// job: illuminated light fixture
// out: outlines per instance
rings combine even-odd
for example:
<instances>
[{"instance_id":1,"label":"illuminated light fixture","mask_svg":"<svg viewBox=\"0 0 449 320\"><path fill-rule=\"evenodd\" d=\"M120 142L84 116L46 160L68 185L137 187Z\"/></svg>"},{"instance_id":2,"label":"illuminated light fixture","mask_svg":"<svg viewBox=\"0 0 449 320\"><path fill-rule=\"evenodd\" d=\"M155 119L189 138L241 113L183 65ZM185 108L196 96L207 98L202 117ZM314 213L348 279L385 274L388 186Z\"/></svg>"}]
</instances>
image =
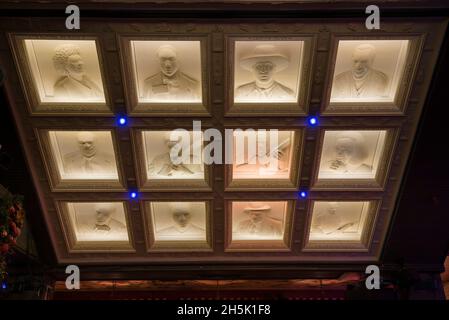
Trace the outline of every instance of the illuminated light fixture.
<instances>
[{"instance_id":1,"label":"illuminated light fixture","mask_svg":"<svg viewBox=\"0 0 449 320\"><path fill-rule=\"evenodd\" d=\"M307 198L308 193L306 192L308 191L300 191L299 194L300 198L304 198L303 199Z\"/></svg>"},{"instance_id":2,"label":"illuminated light fixture","mask_svg":"<svg viewBox=\"0 0 449 320\"><path fill-rule=\"evenodd\" d=\"M129 193L130 198L132 199L136 199L138 195L137 192L133 191Z\"/></svg>"},{"instance_id":3,"label":"illuminated light fixture","mask_svg":"<svg viewBox=\"0 0 449 320\"><path fill-rule=\"evenodd\" d=\"M308 125L313 127L318 125L318 118L314 116L312 116L308 118L307 121Z\"/></svg>"},{"instance_id":4,"label":"illuminated light fixture","mask_svg":"<svg viewBox=\"0 0 449 320\"><path fill-rule=\"evenodd\" d=\"M119 116L117 121L119 126L125 126L127 123L127 118L123 116Z\"/></svg>"},{"instance_id":5,"label":"illuminated light fixture","mask_svg":"<svg viewBox=\"0 0 449 320\"><path fill-rule=\"evenodd\" d=\"M1 288L4 290L8 289L7 288L7 284L5 280L3 283L2 281Z\"/></svg>"}]
</instances>

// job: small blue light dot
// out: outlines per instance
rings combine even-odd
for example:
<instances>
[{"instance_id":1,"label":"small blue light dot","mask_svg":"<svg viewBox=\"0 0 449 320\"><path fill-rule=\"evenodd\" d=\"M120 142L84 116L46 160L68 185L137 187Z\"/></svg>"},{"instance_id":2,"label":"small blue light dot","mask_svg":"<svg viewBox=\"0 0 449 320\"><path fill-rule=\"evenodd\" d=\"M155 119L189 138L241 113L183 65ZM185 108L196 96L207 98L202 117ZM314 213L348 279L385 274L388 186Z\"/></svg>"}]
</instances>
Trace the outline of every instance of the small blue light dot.
<instances>
[{"instance_id":1,"label":"small blue light dot","mask_svg":"<svg viewBox=\"0 0 449 320\"><path fill-rule=\"evenodd\" d=\"M133 199L137 198L137 193L135 192L131 192L130 195L131 198Z\"/></svg>"},{"instance_id":2,"label":"small blue light dot","mask_svg":"<svg viewBox=\"0 0 449 320\"><path fill-rule=\"evenodd\" d=\"M119 121L119 125L123 125L122 126L126 124L127 123L127 119L124 117L120 117L118 123Z\"/></svg>"},{"instance_id":3,"label":"small blue light dot","mask_svg":"<svg viewBox=\"0 0 449 320\"><path fill-rule=\"evenodd\" d=\"M309 125L312 126L316 126L318 123L318 119L315 117L310 117L308 120Z\"/></svg>"},{"instance_id":4,"label":"small blue light dot","mask_svg":"<svg viewBox=\"0 0 449 320\"><path fill-rule=\"evenodd\" d=\"M305 191L301 191L300 194L301 199L302 198L306 198L307 196L307 192Z\"/></svg>"},{"instance_id":5,"label":"small blue light dot","mask_svg":"<svg viewBox=\"0 0 449 320\"><path fill-rule=\"evenodd\" d=\"M7 287L7 286L6 282L3 282L2 285L2 289L6 289Z\"/></svg>"}]
</instances>

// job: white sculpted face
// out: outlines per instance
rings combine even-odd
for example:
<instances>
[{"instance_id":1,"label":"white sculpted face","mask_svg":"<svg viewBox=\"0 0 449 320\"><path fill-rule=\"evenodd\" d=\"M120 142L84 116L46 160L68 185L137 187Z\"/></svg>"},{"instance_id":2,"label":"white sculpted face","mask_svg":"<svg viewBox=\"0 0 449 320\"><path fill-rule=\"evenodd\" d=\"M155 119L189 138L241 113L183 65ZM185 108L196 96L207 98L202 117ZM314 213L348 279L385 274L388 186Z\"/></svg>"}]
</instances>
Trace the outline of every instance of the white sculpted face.
<instances>
[{"instance_id":1,"label":"white sculpted face","mask_svg":"<svg viewBox=\"0 0 449 320\"><path fill-rule=\"evenodd\" d=\"M372 45L364 44L359 46L354 50L352 58L353 58L353 73L356 78L361 78L366 75L371 68L375 55L375 49Z\"/></svg>"},{"instance_id":2,"label":"white sculpted face","mask_svg":"<svg viewBox=\"0 0 449 320\"><path fill-rule=\"evenodd\" d=\"M69 74L73 74L82 75L84 72L84 63L82 58L79 54L75 54L68 57L66 66L66 70Z\"/></svg>"},{"instance_id":3,"label":"white sculpted face","mask_svg":"<svg viewBox=\"0 0 449 320\"><path fill-rule=\"evenodd\" d=\"M337 139L335 147L336 160L345 164L357 165L361 165L367 156L367 151L365 147L365 141L363 137L360 133L356 132L344 132Z\"/></svg>"},{"instance_id":4,"label":"white sculpted face","mask_svg":"<svg viewBox=\"0 0 449 320\"><path fill-rule=\"evenodd\" d=\"M272 62L268 61L262 61L256 63L253 68L255 76L258 81L262 83L267 83L271 81L272 81L274 72L275 66Z\"/></svg>"},{"instance_id":5,"label":"white sculpted face","mask_svg":"<svg viewBox=\"0 0 449 320\"><path fill-rule=\"evenodd\" d=\"M250 208L252 208L253 209L247 211L248 216L250 220L253 224L256 224L262 222L265 218L266 214L268 210L267 210L266 206L263 205L263 203L255 202L250 202Z\"/></svg>"},{"instance_id":6,"label":"white sculpted face","mask_svg":"<svg viewBox=\"0 0 449 320\"><path fill-rule=\"evenodd\" d=\"M89 132L80 132L78 135L78 142L79 148L83 156L87 157L91 157L95 155L96 151L95 145L94 142L94 137L93 133Z\"/></svg>"},{"instance_id":7,"label":"white sculpted face","mask_svg":"<svg viewBox=\"0 0 449 320\"><path fill-rule=\"evenodd\" d=\"M54 67L62 74L67 76L71 76L79 81L81 81L85 75L84 68L84 62L79 47L72 44L64 44L55 48L55 54L53 58ZM91 84L92 87L96 84ZM99 88L93 88L96 90Z\"/></svg>"},{"instance_id":8,"label":"white sculpted face","mask_svg":"<svg viewBox=\"0 0 449 320\"><path fill-rule=\"evenodd\" d=\"M182 228L185 228L190 223L191 217L191 213L187 211L182 210L178 210L173 213L173 219L176 225L177 225Z\"/></svg>"},{"instance_id":9,"label":"white sculpted face","mask_svg":"<svg viewBox=\"0 0 449 320\"><path fill-rule=\"evenodd\" d=\"M387 131L356 130L358 131L346 130L337 131L327 131L323 140L322 152L320 162L320 168L318 174L318 179L377 179L377 171L382 160L385 147L385 139L387 136Z\"/></svg>"},{"instance_id":10,"label":"white sculpted face","mask_svg":"<svg viewBox=\"0 0 449 320\"><path fill-rule=\"evenodd\" d=\"M112 213L115 211L115 207L110 205L102 205L96 207L96 220L97 224L103 225L107 225L110 221L112 217Z\"/></svg>"},{"instance_id":11,"label":"white sculpted face","mask_svg":"<svg viewBox=\"0 0 449 320\"><path fill-rule=\"evenodd\" d=\"M167 76L171 76L176 73L178 69L177 60L177 55L175 49L171 46L163 46L159 48L158 53L159 60L162 73L166 75Z\"/></svg>"},{"instance_id":12,"label":"white sculpted face","mask_svg":"<svg viewBox=\"0 0 449 320\"><path fill-rule=\"evenodd\" d=\"M355 144L353 139L347 137L343 137L337 140L336 148L336 151L337 159L345 163L349 163L354 157L355 151Z\"/></svg>"},{"instance_id":13,"label":"white sculpted face","mask_svg":"<svg viewBox=\"0 0 449 320\"><path fill-rule=\"evenodd\" d=\"M251 211L247 214L249 214L249 217L252 223L258 223L263 221L265 217L265 212L263 211Z\"/></svg>"}]
</instances>

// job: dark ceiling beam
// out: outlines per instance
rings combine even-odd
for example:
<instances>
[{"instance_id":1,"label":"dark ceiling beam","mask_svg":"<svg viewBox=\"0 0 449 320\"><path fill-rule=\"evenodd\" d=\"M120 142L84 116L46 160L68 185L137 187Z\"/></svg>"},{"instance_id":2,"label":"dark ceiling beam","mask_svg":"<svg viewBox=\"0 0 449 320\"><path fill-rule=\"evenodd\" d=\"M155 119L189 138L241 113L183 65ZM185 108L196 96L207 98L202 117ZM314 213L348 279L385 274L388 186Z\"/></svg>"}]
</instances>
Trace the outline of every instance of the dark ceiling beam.
<instances>
[{"instance_id":1,"label":"dark ceiling beam","mask_svg":"<svg viewBox=\"0 0 449 320\"><path fill-rule=\"evenodd\" d=\"M178 264L154 265L127 265L107 266L79 265L81 278L85 280L144 280L158 279L163 280L176 279L181 280L222 279L335 279L348 272L356 272L364 276L366 265L358 263L350 264L346 263L332 264L317 263L305 264L294 264L288 265L275 263L267 264L250 265L242 263L231 265L222 265L218 264L206 265L187 265L176 263ZM425 263L412 265L386 264L380 266L382 279L392 278L394 275L404 271L411 273L438 273L442 272L443 268L440 264L431 265ZM45 269L45 273L51 277L56 281L65 281L68 275L65 272L65 266Z\"/></svg>"},{"instance_id":2,"label":"dark ceiling beam","mask_svg":"<svg viewBox=\"0 0 449 320\"><path fill-rule=\"evenodd\" d=\"M77 4L82 11L82 17L103 17L126 18L130 17L143 18L158 18L162 15L166 18L202 18L211 19L219 18L272 17L308 18L333 17L366 17L365 8L373 2L369 1L303 1L265 1L261 0L257 1L206 1L129 1L94 1L90 0L78 1L7 1L0 2L0 16L31 17L35 16L50 17L64 16L66 6L70 4ZM417 0L413 1L405 0L379 0L374 3L380 7L382 16L388 17L393 16L446 16L449 12L449 1L437 0Z\"/></svg>"}]
</instances>

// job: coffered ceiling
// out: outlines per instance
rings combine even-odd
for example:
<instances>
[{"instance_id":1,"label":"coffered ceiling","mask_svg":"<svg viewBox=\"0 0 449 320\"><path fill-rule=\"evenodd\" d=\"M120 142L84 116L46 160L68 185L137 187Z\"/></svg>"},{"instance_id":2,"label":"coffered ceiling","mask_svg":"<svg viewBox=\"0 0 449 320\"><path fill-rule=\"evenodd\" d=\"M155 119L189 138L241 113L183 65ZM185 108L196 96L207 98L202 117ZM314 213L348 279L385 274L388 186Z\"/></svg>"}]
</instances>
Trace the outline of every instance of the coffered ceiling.
<instances>
[{"instance_id":1,"label":"coffered ceiling","mask_svg":"<svg viewBox=\"0 0 449 320\"><path fill-rule=\"evenodd\" d=\"M81 30L73 32L63 29L58 19L27 18L27 23L7 18L2 20L1 61L8 75L6 86L9 102L42 210L43 217L58 264L158 265L211 266L215 264L238 265L244 262L255 267L268 263L283 266L306 263L378 262L391 221L399 191L447 24L443 19L419 19L413 24L392 19L383 19L381 31L369 31L358 21L345 22L330 19L324 22L290 19L268 24L258 20L218 22L155 22L138 19L132 21L87 19ZM225 151L225 129L279 129L280 168L274 173L250 165L220 164L188 166L163 171L167 132L179 128L192 131L193 121L201 121L201 130L216 129L223 137L221 148ZM257 68L274 68L270 91L263 91L251 72L259 63L266 63ZM174 56L178 65L176 82L169 78L162 62ZM81 78L72 77L73 72L84 67ZM125 126L117 122L120 116L128 119ZM310 117L317 117L318 125L310 125ZM356 66L356 59L364 60L365 66Z\"/></svg>"}]
</instances>

